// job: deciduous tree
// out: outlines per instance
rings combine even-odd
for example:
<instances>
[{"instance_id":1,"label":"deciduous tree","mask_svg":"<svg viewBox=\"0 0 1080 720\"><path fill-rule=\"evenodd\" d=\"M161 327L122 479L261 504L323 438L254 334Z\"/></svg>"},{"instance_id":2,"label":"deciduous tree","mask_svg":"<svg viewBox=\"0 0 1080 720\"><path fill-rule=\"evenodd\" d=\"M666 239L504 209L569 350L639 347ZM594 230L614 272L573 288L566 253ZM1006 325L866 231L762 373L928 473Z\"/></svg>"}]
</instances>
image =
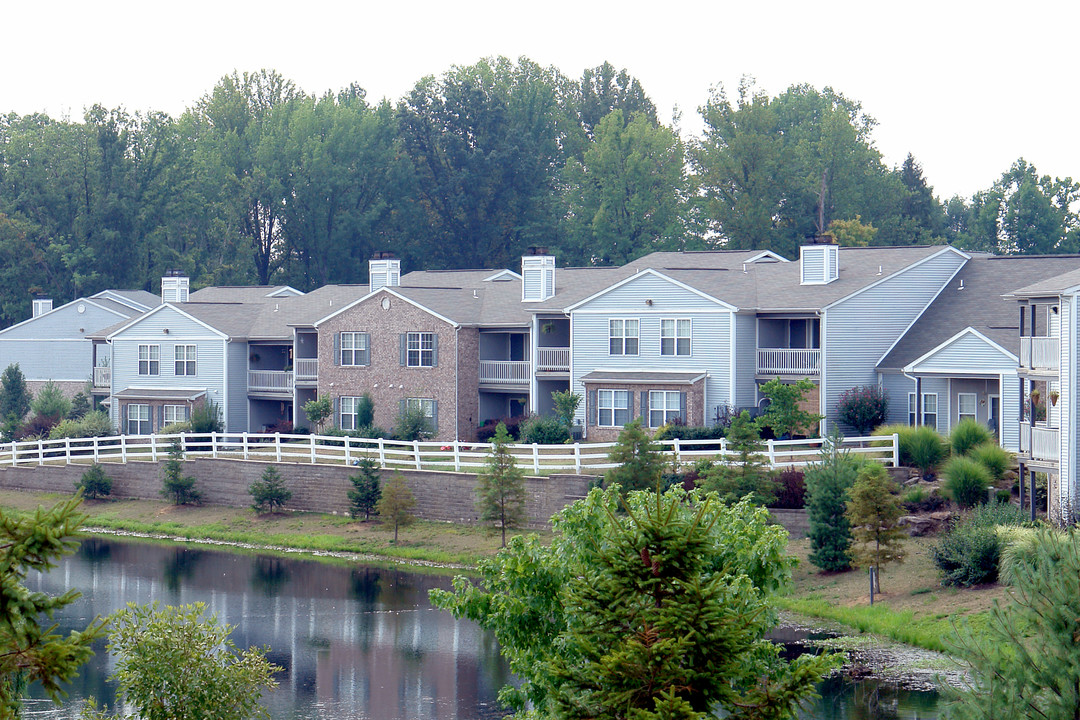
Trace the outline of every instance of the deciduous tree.
<instances>
[{"instance_id":1,"label":"deciduous tree","mask_svg":"<svg viewBox=\"0 0 1080 720\"><path fill-rule=\"evenodd\" d=\"M491 440L492 446L483 470L478 473L477 482L478 506L482 521L499 527L501 531L501 546L506 547L506 529L519 527L526 518L525 509L525 495L524 471L518 467L515 457L510 453L508 446L512 440L507 431L505 424L500 422Z\"/></svg>"},{"instance_id":2,"label":"deciduous tree","mask_svg":"<svg viewBox=\"0 0 1080 720\"><path fill-rule=\"evenodd\" d=\"M407 485L404 477L396 473L382 488L381 495L376 505L378 513L383 520L393 523L394 535L394 544L398 542L399 527L411 524L415 519L412 512L416 504L415 497Z\"/></svg>"},{"instance_id":3,"label":"deciduous tree","mask_svg":"<svg viewBox=\"0 0 1080 720\"><path fill-rule=\"evenodd\" d=\"M846 516L851 526L856 546L851 554L859 567L874 567L875 590L880 593L880 571L882 566L894 562L902 562L905 555L902 545L906 535L897 522L903 513L903 506L883 466L875 462L866 464L861 468L850 492L850 498L847 502Z\"/></svg>"}]
</instances>

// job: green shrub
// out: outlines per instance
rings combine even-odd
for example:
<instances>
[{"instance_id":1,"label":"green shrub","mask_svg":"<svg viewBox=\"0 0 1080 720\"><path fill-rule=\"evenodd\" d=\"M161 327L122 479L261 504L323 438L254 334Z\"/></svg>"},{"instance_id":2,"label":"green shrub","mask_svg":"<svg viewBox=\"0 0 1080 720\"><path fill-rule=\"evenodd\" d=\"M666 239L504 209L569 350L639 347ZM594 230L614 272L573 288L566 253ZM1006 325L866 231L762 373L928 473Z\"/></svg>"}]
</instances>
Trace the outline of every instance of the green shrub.
<instances>
[{"instance_id":1,"label":"green shrub","mask_svg":"<svg viewBox=\"0 0 1080 720\"><path fill-rule=\"evenodd\" d=\"M270 464L264 470L260 479L255 481L249 486L248 490L253 499L252 508L259 513L265 510L271 514L282 508L292 498L292 493L287 487L277 468Z\"/></svg>"},{"instance_id":2,"label":"green shrub","mask_svg":"<svg viewBox=\"0 0 1080 720\"><path fill-rule=\"evenodd\" d=\"M201 434L215 432L222 432L223 428L222 414L220 406L209 398L204 402L197 405L192 409L190 416L190 424L193 432Z\"/></svg>"},{"instance_id":3,"label":"green shrub","mask_svg":"<svg viewBox=\"0 0 1080 720\"><path fill-rule=\"evenodd\" d=\"M954 455L965 455L975 447L993 441L993 435L987 427L970 418L961 421L954 427L949 437L949 443Z\"/></svg>"},{"instance_id":4,"label":"green shrub","mask_svg":"<svg viewBox=\"0 0 1080 720\"><path fill-rule=\"evenodd\" d=\"M902 495L901 500L905 508L909 512L932 512L941 508L945 503L945 499L936 493L923 487L915 487L908 490Z\"/></svg>"},{"instance_id":5,"label":"green shrub","mask_svg":"<svg viewBox=\"0 0 1080 720\"><path fill-rule=\"evenodd\" d=\"M115 434L115 430L107 413L100 411L87 412L81 419L66 419L53 426L49 433L49 439L103 437Z\"/></svg>"},{"instance_id":6,"label":"green shrub","mask_svg":"<svg viewBox=\"0 0 1080 720\"><path fill-rule=\"evenodd\" d=\"M569 427L565 425L561 419L551 416L532 415L520 425L520 434L523 442L541 444L561 444L571 441L571 432Z\"/></svg>"},{"instance_id":7,"label":"green shrub","mask_svg":"<svg viewBox=\"0 0 1080 720\"><path fill-rule=\"evenodd\" d=\"M726 434L726 429L723 425L705 426L691 426L669 423L659 428L654 436L655 441L670 440L677 438L683 441L696 440L718 440L724 438Z\"/></svg>"},{"instance_id":8,"label":"green shrub","mask_svg":"<svg viewBox=\"0 0 1080 720\"><path fill-rule=\"evenodd\" d=\"M44 384L31 404L31 411L42 417L54 417L62 420L71 412L72 404L59 387L50 380Z\"/></svg>"},{"instance_id":9,"label":"green shrub","mask_svg":"<svg viewBox=\"0 0 1080 720\"><path fill-rule=\"evenodd\" d=\"M1011 453L1001 447L992 440L976 446L967 453L968 457L978 462L987 469L991 476L992 480L997 481L1002 479L1012 463L1013 457Z\"/></svg>"},{"instance_id":10,"label":"green shrub","mask_svg":"<svg viewBox=\"0 0 1080 720\"><path fill-rule=\"evenodd\" d=\"M77 490L81 490L86 498L91 499L110 495L113 481L105 472L103 467L99 464L95 463L87 470L82 475L80 479L75 486Z\"/></svg>"},{"instance_id":11,"label":"green shrub","mask_svg":"<svg viewBox=\"0 0 1080 720\"><path fill-rule=\"evenodd\" d=\"M373 426L375 409L374 403L369 393L363 393L360 397L356 404L356 427Z\"/></svg>"},{"instance_id":12,"label":"green shrub","mask_svg":"<svg viewBox=\"0 0 1080 720\"><path fill-rule=\"evenodd\" d=\"M952 458L945 466L943 472L945 479L944 488L946 492L960 508L967 509L987 501L987 489L991 481L990 472L978 462L970 458L962 456Z\"/></svg>"},{"instance_id":13,"label":"green shrub","mask_svg":"<svg viewBox=\"0 0 1080 720\"><path fill-rule=\"evenodd\" d=\"M865 435L881 424L885 422L888 416L889 401L887 392L878 385L869 385L845 390L841 395L838 401L838 420L854 428L859 435Z\"/></svg>"},{"instance_id":14,"label":"green shrub","mask_svg":"<svg viewBox=\"0 0 1080 720\"><path fill-rule=\"evenodd\" d=\"M997 579L1001 555L1005 542L999 533L998 526L1020 526L1023 522L1022 512L1014 506L1001 504L986 504L978 507L952 527L931 550L931 558L940 571L943 584L966 587L991 582Z\"/></svg>"},{"instance_id":15,"label":"green shrub","mask_svg":"<svg viewBox=\"0 0 1080 720\"><path fill-rule=\"evenodd\" d=\"M1004 584L1013 585L1022 566L1033 568L1038 552L1038 531L1033 528L1021 527L1000 527L997 532L1003 544L999 566L999 580Z\"/></svg>"},{"instance_id":16,"label":"green shrub","mask_svg":"<svg viewBox=\"0 0 1080 720\"><path fill-rule=\"evenodd\" d=\"M423 409L415 404L402 409L397 419L393 435L395 440L408 441L425 440L432 437L431 419L427 417Z\"/></svg>"},{"instance_id":17,"label":"green shrub","mask_svg":"<svg viewBox=\"0 0 1080 720\"><path fill-rule=\"evenodd\" d=\"M910 435L908 453L911 459L911 464L918 469L925 479L929 479L937 468L946 458L948 454L948 449L944 439L936 430L927 426L920 426L913 429Z\"/></svg>"},{"instance_id":18,"label":"green shrub","mask_svg":"<svg viewBox=\"0 0 1080 720\"><path fill-rule=\"evenodd\" d=\"M899 464L903 466L912 467L913 463L911 453L911 446L915 428L904 424L892 424L880 426L872 431L873 436L890 436L894 434L898 435ZM892 443L884 441L872 441L872 446L886 447Z\"/></svg>"},{"instance_id":19,"label":"green shrub","mask_svg":"<svg viewBox=\"0 0 1080 720\"><path fill-rule=\"evenodd\" d=\"M159 430L159 434L164 435L172 435L184 433L191 433L192 431L191 423L186 421L170 423Z\"/></svg>"}]
</instances>

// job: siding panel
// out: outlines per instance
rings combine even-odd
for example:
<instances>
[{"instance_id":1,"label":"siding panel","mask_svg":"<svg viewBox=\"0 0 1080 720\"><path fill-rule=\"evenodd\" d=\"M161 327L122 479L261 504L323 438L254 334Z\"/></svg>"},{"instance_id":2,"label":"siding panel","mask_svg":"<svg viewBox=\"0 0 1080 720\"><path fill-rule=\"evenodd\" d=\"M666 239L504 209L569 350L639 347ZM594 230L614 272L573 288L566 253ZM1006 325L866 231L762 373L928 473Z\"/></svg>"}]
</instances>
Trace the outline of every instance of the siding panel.
<instances>
[{"instance_id":1,"label":"siding panel","mask_svg":"<svg viewBox=\"0 0 1080 720\"><path fill-rule=\"evenodd\" d=\"M630 280L621 286L576 309L575 314L582 311L625 312L629 308L646 310L645 299L653 300L651 311L674 312L683 312L693 309L723 309L717 302L689 291L664 278L649 274L643 274Z\"/></svg>"},{"instance_id":2,"label":"siding panel","mask_svg":"<svg viewBox=\"0 0 1080 720\"><path fill-rule=\"evenodd\" d=\"M915 367L915 372L950 372L958 374L970 373L987 374L994 374L1015 369L1018 361L982 339L969 333L957 339Z\"/></svg>"}]
</instances>

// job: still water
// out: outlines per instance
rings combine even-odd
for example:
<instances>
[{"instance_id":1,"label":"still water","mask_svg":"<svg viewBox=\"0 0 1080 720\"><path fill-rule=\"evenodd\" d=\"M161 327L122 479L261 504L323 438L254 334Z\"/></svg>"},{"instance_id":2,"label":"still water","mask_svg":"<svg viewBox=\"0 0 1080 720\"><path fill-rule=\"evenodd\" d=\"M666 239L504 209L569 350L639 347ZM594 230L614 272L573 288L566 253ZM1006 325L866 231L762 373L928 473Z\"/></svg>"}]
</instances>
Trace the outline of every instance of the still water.
<instances>
[{"instance_id":1,"label":"still water","mask_svg":"<svg viewBox=\"0 0 1080 720\"><path fill-rule=\"evenodd\" d=\"M56 594L74 586L84 595L59 618L63 630L84 627L93 616L106 615L130 603L184 604L201 601L222 621L234 626L232 638L237 647L270 646L269 659L284 669L277 677L280 686L263 700L275 720L352 720L487 719L505 715L496 698L498 689L512 678L492 636L473 625L430 607L428 589L450 587L450 577L374 567L340 565L305 559L266 556L140 541L90 538L49 574L32 577L31 588ZM823 698L802 715L809 720L931 720L937 717L935 693L904 692L884 683L831 680L822 686ZM106 678L113 667L103 645L69 690L70 698L62 709L42 700L27 707L29 717L73 718L80 698L93 696L113 710L114 692Z\"/></svg>"}]
</instances>

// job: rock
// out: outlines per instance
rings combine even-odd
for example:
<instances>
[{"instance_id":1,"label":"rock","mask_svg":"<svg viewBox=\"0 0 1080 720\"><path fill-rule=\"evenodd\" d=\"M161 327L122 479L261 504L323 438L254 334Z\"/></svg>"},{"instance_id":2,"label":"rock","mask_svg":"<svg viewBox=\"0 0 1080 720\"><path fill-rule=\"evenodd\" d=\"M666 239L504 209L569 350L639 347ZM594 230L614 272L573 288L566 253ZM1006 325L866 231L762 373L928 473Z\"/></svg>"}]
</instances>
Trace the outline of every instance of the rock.
<instances>
[{"instance_id":1,"label":"rock","mask_svg":"<svg viewBox=\"0 0 1080 720\"><path fill-rule=\"evenodd\" d=\"M930 518L936 522L941 523L947 523L952 519L953 515L953 511L938 511L930 514Z\"/></svg>"},{"instance_id":2,"label":"rock","mask_svg":"<svg viewBox=\"0 0 1080 720\"><path fill-rule=\"evenodd\" d=\"M927 535L933 532L937 527L938 523L928 518L924 517L911 515L912 516L903 516L898 519L898 525L907 529L910 536L915 537L919 537Z\"/></svg>"}]
</instances>

